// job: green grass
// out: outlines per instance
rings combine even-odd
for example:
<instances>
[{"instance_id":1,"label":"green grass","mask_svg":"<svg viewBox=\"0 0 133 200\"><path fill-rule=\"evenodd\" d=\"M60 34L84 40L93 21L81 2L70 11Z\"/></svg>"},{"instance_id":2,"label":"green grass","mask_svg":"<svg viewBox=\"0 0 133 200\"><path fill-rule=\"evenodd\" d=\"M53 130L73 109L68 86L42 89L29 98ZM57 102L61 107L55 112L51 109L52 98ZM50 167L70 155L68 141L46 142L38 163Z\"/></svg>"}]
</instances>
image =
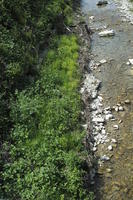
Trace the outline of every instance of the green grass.
<instances>
[{"instance_id":1,"label":"green grass","mask_svg":"<svg viewBox=\"0 0 133 200\"><path fill-rule=\"evenodd\" d=\"M39 79L29 88L21 92L16 92L16 100L12 101L11 110L11 118L14 124L11 135L11 144L9 149L9 143L5 143L3 153L8 151L8 162L4 165L2 174L1 175L3 179L2 191L5 197L11 200L17 199L26 200L87 200L89 199L89 195L83 186L83 178L86 172L84 171L82 167L87 154L82 143L85 133L80 126L81 99L78 91L80 79L79 67L77 63L79 47L75 36L71 35L72 36L66 36L58 37L51 41L51 47L48 52L47 56L42 65ZM91 195L90 199L93 199Z\"/></svg>"}]
</instances>

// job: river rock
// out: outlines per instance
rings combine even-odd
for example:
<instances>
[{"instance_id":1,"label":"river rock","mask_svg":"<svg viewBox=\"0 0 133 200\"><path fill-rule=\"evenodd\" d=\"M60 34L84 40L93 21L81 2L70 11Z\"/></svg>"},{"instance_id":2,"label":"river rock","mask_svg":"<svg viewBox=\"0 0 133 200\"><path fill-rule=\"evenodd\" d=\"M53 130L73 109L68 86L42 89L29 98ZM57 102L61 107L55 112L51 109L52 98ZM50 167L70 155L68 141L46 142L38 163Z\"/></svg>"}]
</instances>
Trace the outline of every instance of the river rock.
<instances>
[{"instance_id":1,"label":"river rock","mask_svg":"<svg viewBox=\"0 0 133 200\"><path fill-rule=\"evenodd\" d=\"M119 107L117 106L114 107L114 108L117 113L119 111Z\"/></svg>"},{"instance_id":2,"label":"river rock","mask_svg":"<svg viewBox=\"0 0 133 200\"><path fill-rule=\"evenodd\" d=\"M104 0L100 0L99 2L98 0L97 6L107 5L108 3L108 1Z\"/></svg>"},{"instance_id":3,"label":"river rock","mask_svg":"<svg viewBox=\"0 0 133 200\"><path fill-rule=\"evenodd\" d=\"M110 159L108 156L104 155L103 156L102 155L100 159L102 160L100 161L109 161Z\"/></svg>"},{"instance_id":4,"label":"river rock","mask_svg":"<svg viewBox=\"0 0 133 200\"><path fill-rule=\"evenodd\" d=\"M116 144L117 143L116 139L112 138L111 140L113 144L114 142Z\"/></svg>"},{"instance_id":5,"label":"river rock","mask_svg":"<svg viewBox=\"0 0 133 200\"><path fill-rule=\"evenodd\" d=\"M111 114L107 114L105 117L105 118L107 121L113 118L113 115Z\"/></svg>"},{"instance_id":6,"label":"river rock","mask_svg":"<svg viewBox=\"0 0 133 200\"><path fill-rule=\"evenodd\" d=\"M100 37L103 37L114 36L115 34L114 30L103 30L105 31L101 31L99 34Z\"/></svg>"},{"instance_id":7,"label":"river rock","mask_svg":"<svg viewBox=\"0 0 133 200\"><path fill-rule=\"evenodd\" d=\"M113 128L116 130L120 129L119 128L119 126L117 125L113 125Z\"/></svg>"},{"instance_id":8,"label":"river rock","mask_svg":"<svg viewBox=\"0 0 133 200\"><path fill-rule=\"evenodd\" d=\"M112 169L108 168L105 170L109 173L113 172L112 171Z\"/></svg>"},{"instance_id":9,"label":"river rock","mask_svg":"<svg viewBox=\"0 0 133 200\"><path fill-rule=\"evenodd\" d=\"M89 19L92 20L94 19L94 16L90 16Z\"/></svg>"},{"instance_id":10,"label":"river rock","mask_svg":"<svg viewBox=\"0 0 133 200\"><path fill-rule=\"evenodd\" d=\"M129 59L129 63L133 65L133 59Z\"/></svg>"},{"instance_id":11,"label":"river rock","mask_svg":"<svg viewBox=\"0 0 133 200\"><path fill-rule=\"evenodd\" d=\"M107 63L107 60L103 59L100 61L100 64L104 64Z\"/></svg>"},{"instance_id":12,"label":"river rock","mask_svg":"<svg viewBox=\"0 0 133 200\"><path fill-rule=\"evenodd\" d=\"M94 117L92 121L98 123L104 123L104 121L105 121L103 117Z\"/></svg>"},{"instance_id":13,"label":"river rock","mask_svg":"<svg viewBox=\"0 0 133 200\"><path fill-rule=\"evenodd\" d=\"M108 148L109 151L112 151L113 149L112 145L109 145Z\"/></svg>"},{"instance_id":14,"label":"river rock","mask_svg":"<svg viewBox=\"0 0 133 200\"><path fill-rule=\"evenodd\" d=\"M93 152L97 151L97 148L95 147L93 147Z\"/></svg>"},{"instance_id":15,"label":"river rock","mask_svg":"<svg viewBox=\"0 0 133 200\"><path fill-rule=\"evenodd\" d=\"M124 111L124 109L121 105L119 108L119 111Z\"/></svg>"},{"instance_id":16,"label":"river rock","mask_svg":"<svg viewBox=\"0 0 133 200\"><path fill-rule=\"evenodd\" d=\"M125 104L130 104L131 103L129 99L127 99L126 101L125 99Z\"/></svg>"}]
</instances>

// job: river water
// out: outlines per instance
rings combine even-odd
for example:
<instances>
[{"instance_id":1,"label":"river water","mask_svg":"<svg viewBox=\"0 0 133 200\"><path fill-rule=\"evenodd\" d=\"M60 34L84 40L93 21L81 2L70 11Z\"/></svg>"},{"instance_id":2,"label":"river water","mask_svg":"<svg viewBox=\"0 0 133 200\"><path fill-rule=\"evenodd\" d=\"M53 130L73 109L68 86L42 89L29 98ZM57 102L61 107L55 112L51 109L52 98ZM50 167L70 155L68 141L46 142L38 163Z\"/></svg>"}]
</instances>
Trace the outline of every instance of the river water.
<instances>
[{"instance_id":1,"label":"river water","mask_svg":"<svg viewBox=\"0 0 133 200\"><path fill-rule=\"evenodd\" d=\"M95 61L98 62L103 59L108 60L105 64L96 70L93 71L95 77L102 81L100 92L103 96L104 102L103 101L104 106L113 106L119 103L124 107L124 112L115 112L113 113L115 117L116 121L107 123L106 128L111 136L117 140L117 144L113 149L113 151L107 151L107 144L103 144L96 153L96 156L101 156L104 152L112 158L102 165L97 167L97 171L94 188L96 195L96 200L133 200L133 66L126 64L129 58L133 58L133 25L125 18L120 9L119 3L112 0L109 0L109 5L102 7L97 7L96 2L97 4L98 0L82 0L81 6L84 13L86 17L86 21L89 26L95 30L92 36L92 42L91 53ZM114 37L103 38L99 37L98 33L100 29L104 29L106 25L107 29L112 29L116 32ZM114 130L113 125L115 124L119 124L119 130ZM126 99L130 100L131 104L126 104L124 103ZM89 16L94 16L94 20L90 20Z\"/></svg>"}]
</instances>

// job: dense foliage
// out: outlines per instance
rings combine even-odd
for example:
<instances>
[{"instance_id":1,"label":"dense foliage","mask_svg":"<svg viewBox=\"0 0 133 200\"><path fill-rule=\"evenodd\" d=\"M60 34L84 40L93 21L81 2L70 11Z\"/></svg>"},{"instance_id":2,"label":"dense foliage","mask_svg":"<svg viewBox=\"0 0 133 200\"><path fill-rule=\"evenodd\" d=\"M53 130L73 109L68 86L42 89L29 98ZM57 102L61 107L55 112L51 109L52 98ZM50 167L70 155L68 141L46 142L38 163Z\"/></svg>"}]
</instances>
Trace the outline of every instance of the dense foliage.
<instances>
[{"instance_id":1,"label":"dense foliage","mask_svg":"<svg viewBox=\"0 0 133 200\"><path fill-rule=\"evenodd\" d=\"M13 0L15 1L7 0L2 0L0 3L0 64L1 68L0 79L0 126L1 136L7 136L10 127L12 123L9 117L10 105L9 100L13 92L17 89L21 90L32 82L36 77L38 73L39 55L39 50L43 47L44 49L44 44L47 44L48 38L56 32L59 32L63 27L62 21L68 21L67 13L71 10L70 4L70 0L65 1L63 0L38 0L34 1L28 0Z\"/></svg>"},{"instance_id":2,"label":"dense foliage","mask_svg":"<svg viewBox=\"0 0 133 200\"><path fill-rule=\"evenodd\" d=\"M82 142L85 133L80 126L80 120L81 102L78 90L80 79L77 62L79 48L76 37L72 35L67 36L63 34L63 29L64 23L71 23L71 0L38 0L34 1L28 0L17 1L4 0L0 2L0 29L0 64L1 68L0 79L0 126L1 136L0 183L0 198L12 200L68 200L85 200L89 199L89 195L84 187L83 178L85 175L85 158L87 153L84 148ZM40 62L45 53L45 57L42 63ZM50 47L45 51L45 46Z\"/></svg>"}]
</instances>

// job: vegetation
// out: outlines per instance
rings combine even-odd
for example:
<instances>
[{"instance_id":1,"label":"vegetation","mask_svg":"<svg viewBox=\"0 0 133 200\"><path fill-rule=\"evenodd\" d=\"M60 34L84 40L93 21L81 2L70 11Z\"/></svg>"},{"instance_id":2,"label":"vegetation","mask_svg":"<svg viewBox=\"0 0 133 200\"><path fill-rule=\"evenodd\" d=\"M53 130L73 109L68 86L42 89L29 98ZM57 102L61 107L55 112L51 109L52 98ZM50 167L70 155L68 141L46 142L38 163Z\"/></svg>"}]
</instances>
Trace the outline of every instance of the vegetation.
<instances>
[{"instance_id":1,"label":"vegetation","mask_svg":"<svg viewBox=\"0 0 133 200\"><path fill-rule=\"evenodd\" d=\"M1 68L0 79L1 83L0 88L0 117L1 141L1 157L0 190L1 198L23 200L51 200L55 199L60 200L89 200L89 195L84 187L83 177L85 176L85 158L87 154L82 143L85 134L80 125L80 120L81 102L78 90L80 79L77 62L79 47L75 35L62 35L63 24L71 21L71 17L67 17L71 10L71 2L63 0L38 0L35 2L29 0L13 1L0 1L0 10L1 14L0 19L1 25L0 36L0 48L1 54L0 58ZM42 47L49 44L49 47L42 63L40 65L40 54Z\"/></svg>"}]
</instances>

